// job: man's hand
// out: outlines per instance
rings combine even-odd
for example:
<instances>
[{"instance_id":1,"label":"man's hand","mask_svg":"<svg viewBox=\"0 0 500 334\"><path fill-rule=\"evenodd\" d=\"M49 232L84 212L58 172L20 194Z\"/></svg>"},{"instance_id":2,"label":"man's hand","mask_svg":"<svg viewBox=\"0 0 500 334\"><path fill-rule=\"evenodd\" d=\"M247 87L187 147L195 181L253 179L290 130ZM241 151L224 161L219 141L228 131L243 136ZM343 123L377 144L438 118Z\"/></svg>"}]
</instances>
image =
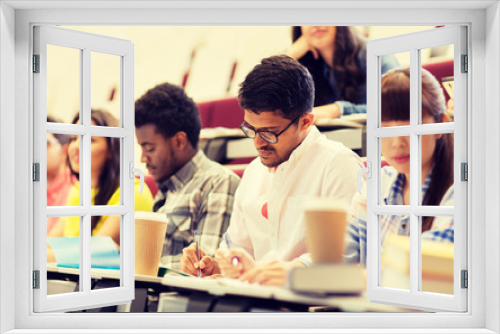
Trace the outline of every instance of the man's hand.
<instances>
[{"instance_id":1,"label":"man's hand","mask_svg":"<svg viewBox=\"0 0 500 334\"><path fill-rule=\"evenodd\" d=\"M202 277L208 276L220 273L217 263L201 249L200 250L200 256L202 260L198 261L196 250L196 245L197 244L193 243L187 247L183 249L183 254L181 258L180 265L180 269L182 272L196 276L198 275L198 268L200 268Z\"/></svg>"},{"instance_id":2,"label":"man's hand","mask_svg":"<svg viewBox=\"0 0 500 334\"><path fill-rule=\"evenodd\" d=\"M221 273L225 277L238 278L245 272L251 269L256 265L253 258L248 252L241 248L233 248L228 251L218 251L219 262L219 266Z\"/></svg>"},{"instance_id":3,"label":"man's hand","mask_svg":"<svg viewBox=\"0 0 500 334\"><path fill-rule=\"evenodd\" d=\"M292 262L287 262L273 261L268 263L254 266L255 267L241 275L239 279L242 281L246 281L252 283L257 283L262 285L285 286L287 277L289 271L294 267L300 267L305 265L300 262L296 261Z\"/></svg>"}]
</instances>

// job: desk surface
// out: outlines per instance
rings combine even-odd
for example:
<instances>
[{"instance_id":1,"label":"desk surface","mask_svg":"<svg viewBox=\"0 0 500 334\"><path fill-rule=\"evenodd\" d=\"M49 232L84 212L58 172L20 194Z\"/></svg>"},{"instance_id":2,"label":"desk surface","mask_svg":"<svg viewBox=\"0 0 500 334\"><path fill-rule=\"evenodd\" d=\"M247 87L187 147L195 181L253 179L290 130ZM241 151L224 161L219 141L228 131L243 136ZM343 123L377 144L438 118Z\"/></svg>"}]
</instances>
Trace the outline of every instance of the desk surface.
<instances>
[{"instance_id":1,"label":"desk surface","mask_svg":"<svg viewBox=\"0 0 500 334\"><path fill-rule=\"evenodd\" d=\"M291 304L300 304L310 306L335 307L345 311L356 312L420 312L416 310L372 303L367 299L365 295L339 295L317 296L298 294L284 287L277 287L261 286L254 284L247 283L232 279L204 279L189 277L183 277L171 275L163 277L162 284L174 289L203 292L216 298L227 297L240 297L244 298L266 300Z\"/></svg>"},{"instance_id":2,"label":"desk surface","mask_svg":"<svg viewBox=\"0 0 500 334\"><path fill-rule=\"evenodd\" d=\"M266 303L271 300L275 305L286 304L290 305L294 304L299 305L314 306L312 309L324 307L333 307L346 312L419 312L421 311L391 306L372 303L363 295L351 296L334 295L336 296L314 296L297 294L286 288L280 287L272 287L260 286L227 279L218 280L193 278L174 275L168 275L164 277L149 276L143 275L135 275L135 280L140 283L158 287L163 286L163 289L158 289L158 293L163 292L184 290L193 292L204 293L211 298L217 298L221 300L230 299L233 297L243 299L260 301ZM119 280L119 271L106 269L92 269L91 273L91 277L98 280L105 279ZM58 267L53 262L47 265L47 273L53 273L58 275L79 276L79 269ZM182 312L186 310L181 308L176 312ZM169 298L172 298L173 294L169 294ZM180 295L177 298L183 299Z\"/></svg>"},{"instance_id":3,"label":"desk surface","mask_svg":"<svg viewBox=\"0 0 500 334\"><path fill-rule=\"evenodd\" d=\"M111 269L91 269L91 279L109 279L120 280L120 271ZM79 269L75 268L58 267L55 263L47 263L47 272L72 275L75 276L81 275ZM135 274L135 281L154 283L162 283L162 277Z\"/></svg>"}]
</instances>

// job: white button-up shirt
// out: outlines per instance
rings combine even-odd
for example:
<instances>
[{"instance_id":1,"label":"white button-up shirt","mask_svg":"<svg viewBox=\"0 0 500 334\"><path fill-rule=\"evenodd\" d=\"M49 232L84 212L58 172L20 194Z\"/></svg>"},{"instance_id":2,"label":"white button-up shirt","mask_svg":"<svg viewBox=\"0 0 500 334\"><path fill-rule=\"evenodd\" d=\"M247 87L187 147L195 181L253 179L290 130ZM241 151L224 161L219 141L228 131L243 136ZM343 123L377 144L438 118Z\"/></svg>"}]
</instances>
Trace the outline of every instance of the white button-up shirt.
<instances>
[{"instance_id":1,"label":"white button-up shirt","mask_svg":"<svg viewBox=\"0 0 500 334\"><path fill-rule=\"evenodd\" d=\"M288 161L282 163L276 168L269 168L262 164L259 157L252 161L246 170L235 195L235 202L228 231L233 247L240 247L252 254L256 262L265 263L273 260L284 261L300 260L306 264L311 264L306 245L306 233L303 210L303 205L308 198L327 197L338 199L348 206L357 189L357 172L363 165L358 156L342 144L328 139L313 125L303 141L292 153ZM267 203L267 219L263 214L263 205ZM220 248L227 249L226 245L221 241Z\"/></svg>"}]
</instances>

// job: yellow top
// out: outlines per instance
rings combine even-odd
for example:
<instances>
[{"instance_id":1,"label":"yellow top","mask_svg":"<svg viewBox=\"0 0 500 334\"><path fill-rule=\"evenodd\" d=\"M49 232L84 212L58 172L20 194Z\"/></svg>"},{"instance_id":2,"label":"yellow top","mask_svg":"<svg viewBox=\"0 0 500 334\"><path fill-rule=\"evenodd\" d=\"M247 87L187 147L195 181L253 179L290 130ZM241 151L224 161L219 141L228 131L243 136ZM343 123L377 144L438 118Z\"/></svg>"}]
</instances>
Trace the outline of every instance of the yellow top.
<instances>
[{"instance_id":1,"label":"yellow top","mask_svg":"<svg viewBox=\"0 0 500 334\"><path fill-rule=\"evenodd\" d=\"M142 195L140 192L140 180L135 179L134 187L135 193L135 211L151 211L153 204L153 198L149 188L145 185ZM79 217L65 217L63 237L75 237L79 236L79 225L80 221ZM79 199L80 193L79 186L79 182L76 182L72 187L69 192L66 206L79 206ZM113 194L106 205L120 205L120 187ZM103 225L108 216L103 216L98 222L92 233L93 236ZM91 188L91 205L94 205L94 198L96 194L96 188Z\"/></svg>"}]
</instances>

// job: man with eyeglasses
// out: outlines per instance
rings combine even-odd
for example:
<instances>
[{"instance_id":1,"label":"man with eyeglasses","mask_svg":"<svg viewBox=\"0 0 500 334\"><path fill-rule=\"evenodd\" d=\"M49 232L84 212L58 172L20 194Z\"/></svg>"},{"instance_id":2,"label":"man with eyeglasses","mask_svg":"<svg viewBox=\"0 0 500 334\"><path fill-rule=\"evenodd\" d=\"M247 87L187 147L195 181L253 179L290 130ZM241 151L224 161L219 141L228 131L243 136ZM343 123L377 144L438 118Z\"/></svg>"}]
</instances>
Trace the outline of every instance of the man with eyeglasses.
<instances>
[{"instance_id":1,"label":"man with eyeglasses","mask_svg":"<svg viewBox=\"0 0 500 334\"><path fill-rule=\"evenodd\" d=\"M234 208L224 242L220 243L218 257L212 258L201 252L199 261L193 244L185 248L181 260L181 270L194 275L200 267L203 276L222 275L267 285L284 285L287 273L292 267L309 265L311 260L306 248L305 227L301 206L307 198L326 197L338 199L348 205L356 191L356 175L362 164L358 156L339 142L328 140L313 124L314 116L312 112L314 93L314 83L307 69L288 56L273 56L262 60L247 76L241 85L238 98L240 105L244 110L244 119L240 127L246 136L253 139L259 156L247 168L235 195Z\"/></svg>"}]
</instances>

